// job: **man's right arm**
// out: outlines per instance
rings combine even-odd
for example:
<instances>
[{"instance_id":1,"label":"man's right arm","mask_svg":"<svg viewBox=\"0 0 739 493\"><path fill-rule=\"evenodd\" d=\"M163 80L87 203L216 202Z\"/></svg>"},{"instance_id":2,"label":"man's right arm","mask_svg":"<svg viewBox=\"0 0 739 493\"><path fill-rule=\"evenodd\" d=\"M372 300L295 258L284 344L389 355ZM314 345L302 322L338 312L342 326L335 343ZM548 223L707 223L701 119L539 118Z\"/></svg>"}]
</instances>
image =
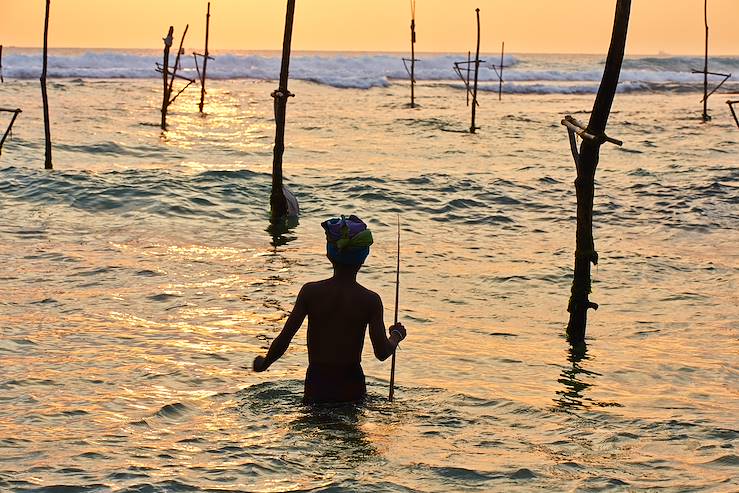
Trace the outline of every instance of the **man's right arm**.
<instances>
[{"instance_id":1,"label":"man's right arm","mask_svg":"<svg viewBox=\"0 0 739 493\"><path fill-rule=\"evenodd\" d=\"M385 332L383 308L382 302L380 298L376 293L371 293L372 298L370 314L369 327L370 338L372 343L375 356L381 361L385 360L394 353L396 348L401 340L405 338L406 331L402 324L398 323L390 328L391 335L388 337Z\"/></svg>"}]
</instances>

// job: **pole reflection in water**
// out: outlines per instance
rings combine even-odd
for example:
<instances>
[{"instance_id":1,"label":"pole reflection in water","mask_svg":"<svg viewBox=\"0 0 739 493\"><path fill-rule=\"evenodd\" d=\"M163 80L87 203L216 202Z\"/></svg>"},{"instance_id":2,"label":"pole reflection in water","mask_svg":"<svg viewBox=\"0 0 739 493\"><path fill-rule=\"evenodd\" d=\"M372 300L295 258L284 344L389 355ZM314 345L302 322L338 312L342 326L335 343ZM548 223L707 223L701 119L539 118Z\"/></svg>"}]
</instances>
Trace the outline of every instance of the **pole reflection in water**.
<instances>
[{"instance_id":1,"label":"pole reflection in water","mask_svg":"<svg viewBox=\"0 0 739 493\"><path fill-rule=\"evenodd\" d=\"M565 389L556 391L558 397L554 400L556 408L571 412L579 410L588 410L591 406L602 407L622 407L620 403L598 401L585 395L587 390L592 388L596 380L601 374L587 369L583 365L593 359L588 354L586 345L568 348L567 360L571 363L571 367L565 367L560 373L559 383L563 385Z\"/></svg>"}]
</instances>

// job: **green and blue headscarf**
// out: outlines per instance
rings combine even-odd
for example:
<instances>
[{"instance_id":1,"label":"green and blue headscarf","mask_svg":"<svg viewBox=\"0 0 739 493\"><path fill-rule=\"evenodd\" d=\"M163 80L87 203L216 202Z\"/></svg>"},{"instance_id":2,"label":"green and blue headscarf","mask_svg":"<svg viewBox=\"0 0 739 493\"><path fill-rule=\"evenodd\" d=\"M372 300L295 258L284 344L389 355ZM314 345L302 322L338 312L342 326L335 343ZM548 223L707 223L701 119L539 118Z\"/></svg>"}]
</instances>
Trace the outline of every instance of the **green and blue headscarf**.
<instances>
[{"instance_id":1,"label":"green and blue headscarf","mask_svg":"<svg viewBox=\"0 0 739 493\"><path fill-rule=\"evenodd\" d=\"M346 265L362 265L369 254L370 246L373 242L372 234L363 221L353 214L348 217L342 215L340 218L334 218L324 221L321 225L326 233L327 247L327 256L333 262Z\"/></svg>"}]
</instances>

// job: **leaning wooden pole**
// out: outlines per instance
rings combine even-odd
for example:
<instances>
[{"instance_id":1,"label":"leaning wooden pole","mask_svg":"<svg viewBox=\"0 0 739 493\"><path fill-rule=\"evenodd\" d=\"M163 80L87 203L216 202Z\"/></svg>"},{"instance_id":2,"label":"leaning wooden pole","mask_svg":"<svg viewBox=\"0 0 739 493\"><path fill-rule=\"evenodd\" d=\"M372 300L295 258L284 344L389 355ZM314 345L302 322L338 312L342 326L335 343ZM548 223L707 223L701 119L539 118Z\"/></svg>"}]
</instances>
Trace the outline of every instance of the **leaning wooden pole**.
<instances>
[{"instance_id":1,"label":"leaning wooden pole","mask_svg":"<svg viewBox=\"0 0 739 493\"><path fill-rule=\"evenodd\" d=\"M479 16L480 9L476 8L477 28L477 34L476 55L475 60L474 81L472 102L471 119L470 133L475 133L477 128L478 128L475 123L477 100L478 81L478 77L480 62L479 56L480 48L480 14Z\"/></svg>"},{"instance_id":2,"label":"leaning wooden pole","mask_svg":"<svg viewBox=\"0 0 739 493\"><path fill-rule=\"evenodd\" d=\"M588 300L591 289L591 264L597 265L598 255L595 249L592 227L593 219L594 178L599 159L600 146L605 142L605 130L618 84L625 50L630 12L631 0L617 0L611 41L602 79L586 131L592 138L584 138L581 146L579 156L575 156L577 171L575 183L577 198L577 221L574 275L568 309L570 315L567 330L568 341L574 346L584 344L587 321L587 311L591 308L597 309L598 305Z\"/></svg>"},{"instance_id":3,"label":"leaning wooden pole","mask_svg":"<svg viewBox=\"0 0 739 493\"><path fill-rule=\"evenodd\" d=\"M205 87L206 83L206 78L207 66L209 55L209 33L210 11L210 2L208 2L206 20L205 48L203 60L203 67L201 77L201 95L199 105L199 110L201 114L203 112L204 102L206 91Z\"/></svg>"},{"instance_id":4,"label":"leaning wooden pole","mask_svg":"<svg viewBox=\"0 0 739 493\"><path fill-rule=\"evenodd\" d=\"M4 83L4 78L3 76L2 63L3 45L0 45L0 83Z\"/></svg>"},{"instance_id":5,"label":"leaning wooden pole","mask_svg":"<svg viewBox=\"0 0 739 493\"><path fill-rule=\"evenodd\" d=\"M726 101L726 102L729 107L730 111L735 122L738 128L739 128L739 118L733 106L735 104L739 103L739 100L734 101L730 100Z\"/></svg>"},{"instance_id":6,"label":"leaning wooden pole","mask_svg":"<svg viewBox=\"0 0 739 493\"><path fill-rule=\"evenodd\" d=\"M288 212L287 200L283 191L283 175L282 170L287 101L291 94L288 89L288 80L292 33L295 5L295 0L287 0L287 6L285 28L283 41L282 60L279 85L278 89L273 92L276 129L273 157L272 186L270 198L271 216L274 221L287 216Z\"/></svg>"},{"instance_id":7,"label":"leaning wooden pole","mask_svg":"<svg viewBox=\"0 0 739 493\"><path fill-rule=\"evenodd\" d=\"M18 116L22 111L21 109L8 109L0 108L0 112L10 112L14 114L5 132L0 140L0 155L2 155L2 149L5 142L7 138L10 134L13 126Z\"/></svg>"},{"instance_id":8,"label":"leaning wooden pole","mask_svg":"<svg viewBox=\"0 0 739 493\"><path fill-rule=\"evenodd\" d=\"M40 80L41 85L43 108L43 112L45 131L45 169L53 169L50 122L49 114L48 99L46 83L48 58L48 32L49 22L50 4L51 0L46 0L46 6L44 30L43 51L42 72Z\"/></svg>"},{"instance_id":9,"label":"leaning wooden pole","mask_svg":"<svg viewBox=\"0 0 739 493\"><path fill-rule=\"evenodd\" d=\"M170 26L168 32L167 37L163 39L164 43L164 49L162 69L163 87L163 99L161 111L161 122L160 126L162 130L166 130L167 125L166 122L167 112L170 99L169 78L168 80L169 72L169 61L170 51L173 41L173 26Z\"/></svg>"},{"instance_id":10,"label":"leaning wooden pole","mask_svg":"<svg viewBox=\"0 0 739 493\"><path fill-rule=\"evenodd\" d=\"M704 76L704 87L703 110L702 120L705 122L711 119L708 113L707 100L708 102L708 74L709 76L708 67L709 45L709 30L707 12L707 0L704 0L704 12L705 34L705 47L704 68L703 72Z\"/></svg>"}]
</instances>

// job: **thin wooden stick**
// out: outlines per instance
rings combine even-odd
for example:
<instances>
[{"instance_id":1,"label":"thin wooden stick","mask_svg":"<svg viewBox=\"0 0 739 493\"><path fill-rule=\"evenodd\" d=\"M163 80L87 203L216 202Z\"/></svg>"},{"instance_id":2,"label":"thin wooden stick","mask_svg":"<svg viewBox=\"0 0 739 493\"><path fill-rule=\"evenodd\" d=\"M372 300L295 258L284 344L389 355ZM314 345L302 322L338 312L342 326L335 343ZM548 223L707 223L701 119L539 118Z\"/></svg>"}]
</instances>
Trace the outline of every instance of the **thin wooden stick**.
<instances>
[{"instance_id":1,"label":"thin wooden stick","mask_svg":"<svg viewBox=\"0 0 739 493\"><path fill-rule=\"evenodd\" d=\"M467 100L467 106L469 106L470 94L470 86L471 64L471 51L468 50L467 68L466 72L467 78L466 76Z\"/></svg>"},{"instance_id":2,"label":"thin wooden stick","mask_svg":"<svg viewBox=\"0 0 739 493\"><path fill-rule=\"evenodd\" d=\"M206 21L205 50L203 62L203 67L201 79L201 96L199 106L199 111L203 114L204 100L206 92L205 86L206 80L207 63L209 56L209 33L210 11L210 2L208 2Z\"/></svg>"},{"instance_id":3,"label":"thin wooden stick","mask_svg":"<svg viewBox=\"0 0 739 493\"><path fill-rule=\"evenodd\" d=\"M479 14L480 10L478 7L476 10L477 24L477 39L475 63L475 69L472 105L471 120L470 133L475 133L478 127L475 124L478 82L478 76L480 61L479 57L480 45L480 18Z\"/></svg>"},{"instance_id":4,"label":"thin wooden stick","mask_svg":"<svg viewBox=\"0 0 739 493\"><path fill-rule=\"evenodd\" d=\"M42 73L40 80L41 84L45 133L45 169L53 169L52 158L51 134L47 90L46 83L48 59L48 30L49 24L50 0L46 0L46 8L44 29Z\"/></svg>"},{"instance_id":5,"label":"thin wooden stick","mask_svg":"<svg viewBox=\"0 0 739 493\"><path fill-rule=\"evenodd\" d=\"M177 53L174 65L172 68L171 76L170 78L168 91L171 94L173 87L175 77L176 73L180 66L180 59L183 52L183 45L187 32L189 28L189 24L187 24L182 36Z\"/></svg>"},{"instance_id":6,"label":"thin wooden stick","mask_svg":"<svg viewBox=\"0 0 739 493\"><path fill-rule=\"evenodd\" d=\"M295 5L295 0L288 0L287 5L282 57L279 86L277 90L273 92L276 129L273 157L272 186L270 198L271 216L273 221L286 217L288 212L287 200L283 191L283 175L282 170L284 147L284 140L287 104L288 98L292 95L288 89L290 55Z\"/></svg>"},{"instance_id":7,"label":"thin wooden stick","mask_svg":"<svg viewBox=\"0 0 739 493\"><path fill-rule=\"evenodd\" d=\"M398 323L399 307L399 289L400 267L400 226L399 215L397 221L397 255L396 278L395 303L394 318L394 325ZM395 365L396 367L396 351L393 351L391 362L391 369L389 393L389 401L393 401L394 395Z\"/></svg>"},{"instance_id":8,"label":"thin wooden stick","mask_svg":"<svg viewBox=\"0 0 739 493\"><path fill-rule=\"evenodd\" d=\"M3 49L3 45L0 45L0 83L4 83L3 73L2 68L2 59Z\"/></svg>"},{"instance_id":9,"label":"thin wooden stick","mask_svg":"<svg viewBox=\"0 0 739 493\"><path fill-rule=\"evenodd\" d=\"M500 63L499 84L499 101L502 100L502 86L503 80L504 58L504 50L505 42L502 42L501 56Z\"/></svg>"}]
</instances>

